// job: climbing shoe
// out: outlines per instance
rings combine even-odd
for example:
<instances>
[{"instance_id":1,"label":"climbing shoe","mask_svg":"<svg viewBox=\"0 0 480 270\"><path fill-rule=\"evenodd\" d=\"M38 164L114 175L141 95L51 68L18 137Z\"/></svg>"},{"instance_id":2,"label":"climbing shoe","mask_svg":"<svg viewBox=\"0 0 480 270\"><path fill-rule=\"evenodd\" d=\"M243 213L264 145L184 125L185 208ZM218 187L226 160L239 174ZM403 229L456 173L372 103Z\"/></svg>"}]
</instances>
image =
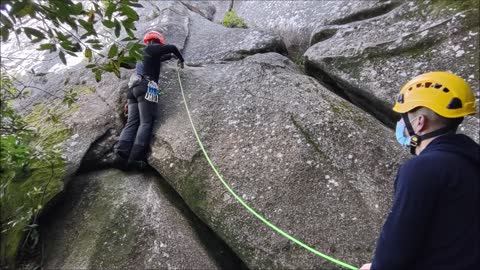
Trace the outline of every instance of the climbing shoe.
<instances>
[{"instance_id":1,"label":"climbing shoe","mask_svg":"<svg viewBox=\"0 0 480 270\"><path fill-rule=\"evenodd\" d=\"M129 160L127 166L129 170L137 170L141 171L146 169L150 166L145 161L141 160Z\"/></svg>"},{"instance_id":2,"label":"climbing shoe","mask_svg":"<svg viewBox=\"0 0 480 270\"><path fill-rule=\"evenodd\" d=\"M114 156L112 163L112 167L122 170L128 170L128 163L127 159L126 159L119 153L115 153Z\"/></svg>"}]
</instances>

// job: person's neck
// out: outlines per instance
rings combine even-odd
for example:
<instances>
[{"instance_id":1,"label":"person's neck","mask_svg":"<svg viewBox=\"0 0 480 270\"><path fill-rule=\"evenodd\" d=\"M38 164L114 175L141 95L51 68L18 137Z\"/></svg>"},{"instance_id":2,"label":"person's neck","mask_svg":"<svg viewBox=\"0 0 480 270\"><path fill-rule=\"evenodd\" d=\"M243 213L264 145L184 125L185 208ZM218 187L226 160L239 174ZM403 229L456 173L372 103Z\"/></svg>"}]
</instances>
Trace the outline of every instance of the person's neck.
<instances>
[{"instance_id":1,"label":"person's neck","mask_svg":"<svg viewBox=\"0 0 480 270\"><path fill-rule=\"evenodd\" d=\"M439 135L439 136L434 137L423 140L421 142L415 149L416 155L418 156L430 143L430 142L439 137L443 135Z\"/></svg>"},{"instance_id":2,"label":"person's neck","mask_svg":"<svg viewBox=\"0 0 480 270\"><path fill-rule=\"evenodd\" d=\"M434 140L439 137L446 135L448 133L444 133L446 134L443 134L433 137L420 141L422 142L416 147L415 151L417 156ZM431 132L426 132L428 133L423 133L426 134Z\"/></svg>"}]
</instances>

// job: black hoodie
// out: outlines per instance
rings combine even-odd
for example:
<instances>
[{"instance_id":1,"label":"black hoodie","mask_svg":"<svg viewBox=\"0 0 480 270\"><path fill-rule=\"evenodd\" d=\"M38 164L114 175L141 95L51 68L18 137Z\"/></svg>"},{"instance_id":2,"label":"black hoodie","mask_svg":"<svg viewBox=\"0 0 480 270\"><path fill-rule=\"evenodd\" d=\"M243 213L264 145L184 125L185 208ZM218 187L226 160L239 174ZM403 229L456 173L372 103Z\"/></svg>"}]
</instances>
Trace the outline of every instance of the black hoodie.
<instances>
[{"instance_id":1,"label":"black hoodie","mask_svg":"<svg viewBox=\"0 0 480 270\"><path fill-rule=\"evenodd\" d=\"M469 270L480 269L480 146L467 136L458 134L443 135L435 139L416 157L409 160L400 168L395 181L395 195L392 207L379 238L371 270L431 270Z\"/></svg>"},{"instance_id":2,"label":"black hoodie","mask_svg":"<svg viewBox=\"0 0 480 270\"><path fill-rule=\"evenodd\" d=\"M172 53L182 62L184 62L184 59L179 51L176 46L172 45L154 44L149 44L144 50L144 57L143 61L144 69L144 76L148 77L152 80L158 82L161 66L161 62L164 60L169 60L163 57Z\"/></svg>"}]
</instances>

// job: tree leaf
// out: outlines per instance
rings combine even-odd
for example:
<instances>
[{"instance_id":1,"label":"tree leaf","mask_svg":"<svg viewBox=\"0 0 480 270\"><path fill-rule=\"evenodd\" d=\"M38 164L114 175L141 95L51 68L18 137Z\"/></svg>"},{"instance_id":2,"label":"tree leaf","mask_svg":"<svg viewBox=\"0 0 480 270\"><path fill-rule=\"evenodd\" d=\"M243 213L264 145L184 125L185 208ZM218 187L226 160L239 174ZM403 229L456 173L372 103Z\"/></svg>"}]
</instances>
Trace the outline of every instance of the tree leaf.
<instances>
[{"instance_id":1,"label":"tree leaf","mask_svg":"<svg viewBox=\"0 0 480 270\"><path fill-rule=\"evenodd\" d=\"M127 5L122 5L121 8L122 13L128 17L130 19L134 21L138 20L138 16L136 12L131 8Z\"/></svg>"},{"instance_id":2,"label":"tree leaf","mask_svg":"<svg viewBox=\"0 0 480 270\"><path fill-rule=\"evenodd\" d=\"M127 37L121 40L123 42L127 41L131 41L136 40L135 38Z\"/></svg>"},{"instance_id":3,"label":"tree leaf","mask_svg":"<svg viewBox=\"0 0 480 270\"><path fill-rule=\"evenodd\" d=\"M77 57L77 54L71 51L67 50L65 50L66 53L72 56Z\"/></svg>"},{"instance_id":4,"label":"tree leaf","mask_svg":"<svg viewBox=\"0 0 480 270\"><path fill-rule=\"evenodd\" d=\"M66 36L61 32L56 30L54 30L55 32L55 34L58 40L59 39L61 41L69 41L69 39L70 35Z\"/></svg>"},{"instance_id":5,"label":"tree leaf","mask_svg":"<svg viewBox=\"0 0 480 270\"><path fill-rule=\"evenodd\" d=\"M104 18L102 17L104 16L102 10L100 8L99 4L95 2L91 3L93 4L96 15L97 13L100 17Z\"/></svg>"},{"instance_id":6,"label":"tree leaf","mask_svg":"<svg viewBox=\"0 0 480 270\"><path fill-rule=\"evenodd\" d=\"M96 32L93 27L93 24L86 21L82 19L78 19L78 21L80 24L87 32L92 33L96 33Z\"/></svg>"},{"instance_id":7,"label":"tree leaf","mask_svg":"<svg viewBox=\"0 0 480 270\"><path fill-rule=\"evenodd\" d=\"M74 5L70 5L71 15L81 15L83 11L83 7L82 3L78 3Z\"/></svg>"},{"instance_id":8,"label":"tree leaf","mask_svg":"<svg viewBox=\"0 0 480 270\"><path fill-rule=\"evenodd\" d=\"M111 29L111 28L115 27L115 23L111 21L107 20L103 20L102 23L104 26Z\"/></svg>"},{"instance_id":9,"label":"tree leaf","mask_svg":"<svg viewBox=\"0 0 480 270\"><path fill-rule=\"evenodd\" d=\"M125 19L127 20L123 20L122 23L125 29L135 30L136 29L134 23L135 22L129 19Z\"/></svg>"},{"instance_id":10,"label":"tree leaf","mask_svg":"<svg viewBox=\"0 0 480 270\"><path fill-rule=\"evenodd\" d=\"M131 38L135 38L135 36L133 32L129 29L125 29L127 33Z\"/></svg>"},{"instance_id":11,"label":"tree leaf","mask_svg":"<svg viewBox=\"0 0 480 270\"><path fill-rule=\"evenodd\" d=\"M66 58L65 59L65 54L61 49L59 52L59 57L64 65L67 65Z\"/></svg>"},{"instance_id":12,"label":"tree leaf","mask_svg":"<svg viewBox=\"0 0 480 270\"><path fill-rule=\"evenodd\" d=\"M113 70L113 66L111 62L108 63L103 66L103 70L107 71L108 72L112 72Z\"/></svg>"},{"instance_id":13,"label":"tree leaf","mask_svg":"<svg viewBox=\"0 0 480 270\"><path fill-rule=\"evenodd\" d=\"M19 5L14 9L12 8L13 11L12 14L13 15L18 18L21 18L32 13L32 8L33 10L32 4L28 1L20 1Z\"/></svg>"},{"instance_id":14,"label":"tree leaf","mask_svg":"<svg viewBox=\"0 0 480 270\"><path fill-rule=\"evenodd\" d=\"M115 65L113 65L113 71L115 75L119 78L120 78L120 74L119 67Z\"/></svg>"},{"instance_id":15,"label":"tree leaf","mask_svg":"<svg viewBox=\"0 0 480 270\"><path fill-rule=\"evenodd\" d=\"M96 82L100 82L101 81L101 77L102 75L100 70L97 70L95 73L95 78Z\"/></svg>"},{"instance_id":16,"label":"tree leaf","mask_svg":"<svg viewBox=\"0 0 480 270\"><path fill-rule=\"evenodd\" d=\"M108 58L112 58L113 57L117 54L118 50L118 46L117 48L116 44L113 44L110 48L108 54Z\"/></svg>"},{"instance_id":17,"label":"tree leaf","mask_svg":"<svg viewBox=\"0 0 480 270\"><path fill-rule=\"evenodd\" d=\"M71 27L72 27L73 30L78 31L78 27L76 23L73 19L69 18L68 18L64 21Z\"/></svg>"},{"instance_id":18,"label":"tree leaf","mask_svg":"<svg viewBox=\"0 0 480 270\"><path fill-rule=\"evenodd\" d=\"M21 10L29 3L26 1L16 1L12 6L8 13L12 18L14 20L15 20L15 16L17 16L20 10Z\"/></svg>"},{"instance_id":19,"label":"tree leaf","mask_svg":"<svg viewBox=\"0 0 480 270\"><path fill-rule=\"evenodd\" d=\"M113 12L114 12L116 8L116 4L112 2L108 2L108 5L105 12L105 16L108 17L109 20L111 20Z\"/></svg>"},{"instance_id":20,"label":"tree leaf","mask_svg":"<svg viewBox=\"0 0 480 270\"><path fill-rule=\"evenodd\" d=\"M85 43L92 43L92 44L96 43L100 43L101 42L97 39L88 39L90 40L86 40Z\"/></svg>"},{"instance_id":21,"label":"tree leaf","mask_svg":"<svg viewBox=\"0 0 480 270\"><path fill-rule=\"evenodd\" d=\"M0 32L2 39L2 41L6 42L8 40L10 31L7 26L4 26L0 28Z\"/></svg>"},{"instance_id":22,"label":"tree leaf","mask_svg":"<svg viewBox=\"0 0 480 270\"><path fill-rule=\"evenodd\" d=\"M40 31L39 30L28 27L23 27L23 30L27 36L28 37L31 39L32 39L31 36L34 36L38 38L39 39L45 39L45 34Z\"/></svg>"},{"instance_id":23,"label":"tree leaf","mask_svg":"<svg viewBox=\"0 0 480 270\"><path fill-rule=\"evenodd\" d=\"M14 24L10 18L8 17L10 16L5 16L3 13L0 17L0 20L2 24L5 24L3 25L9 28L12 28L13 24Z\"/></svg>"},{"instance_id":24,"label":"tree leaf","mask_svg":"<svg viewBox=\"0 0 480 270\"><path fill-rule=\"evenodd\" d=\"M118 39L119 35L120 37L121 25L119 21L115 19L115 35Z\"/></svg>"},{"instance_id":25,"label":"tree leaf","mask_svg":"<svg viewBox=\"0 0 480 270\"><path fill-rule=\"evenodd\" d=\"M137 61L138 60L134 57L130 56L126 56L121 59L120 66L122 66L127 65L125 66L135 65Z\"/></svg>"},{"instance_id":26,"label":"tree leaf","mask_svg":"<svg viewBox=\"0 0 480 270\"><path fill-rule=\"evenodd\" d=\"M51 53L54 47L55 49L55 44L51 43L43 43L45 44L41 44L37 50L50 50Z\"/></svg>"},{"instance_id":27,"label":"tree leaf","mask_svg":"<svg viewBox=\"0 0 480 270\"><path fill-rule=\"evenodd\" d=\"M61 47L65 49L66 51L75 52L80 52L82 48L81 49L81 45L77 43L72 43L69 39L68 41L64 41L60 42Z\"/></svg>"},{"instance_id":28,"label":"tree leaf","mask_svg":"<svg viewBox=\"0 0 480 270\"><path fill-rule=\"evenodd\" d=\"M92 56L92 52L90 48L86 48L84 54L86 58L87 58L89 62L91 62Z\"/></svg>"}]
</instances>

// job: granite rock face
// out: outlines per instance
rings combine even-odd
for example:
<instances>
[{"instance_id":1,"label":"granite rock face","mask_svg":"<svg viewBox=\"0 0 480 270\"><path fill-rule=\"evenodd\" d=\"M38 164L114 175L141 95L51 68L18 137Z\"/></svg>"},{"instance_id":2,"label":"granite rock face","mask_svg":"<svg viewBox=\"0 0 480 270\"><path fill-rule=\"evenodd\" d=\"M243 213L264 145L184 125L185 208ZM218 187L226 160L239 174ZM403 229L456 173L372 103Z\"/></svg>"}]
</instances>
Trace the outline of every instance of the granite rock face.
<instances>
[{"instance_id":1,"label":"granite rock face","mask_svg":"<svg viewBox=\"0 0 480 270\"><path fill-rule=\"evenodd\" d=\"M392 182L399 163L408 154L394 142L394 134L375 119L334 94L309 77L303 75L289 59L276 53L265 53L247 57L240 61L204 65L200 67L188 67L181 71L182 82L195 125L211 159L233 190L251 206L274 224L317 249L334 257L356 265L369 260L380 227L389 205ZM160 104L161 110L156 128L149 162L185 200L189 207L229 245L250 268L334 268L321 258L315 256L269 229L238 203L217 178L202 155L193 135L176 79L176 70L167 67L162 80L171 81Z\"/></svg>"},{"instance_id":2,"label":"granite rock face","mask_svg":"<svg viewBox=\"0 0 480 270\"><path fill-rule=\"evenodd\" d=\"M50 240L46 243L45 252L46 256L44 267L48 269L99 269L103 268L114 269L164 269L168 268L183 269L217 269L221 267L204 246L201 239L200 231L196 231L182 209L178 205L178 199L173 198L165 186L158 183L161 179L152 174L127 174L117 170L110 169L77 176L67 190L69 200L53 214L57 217L44 224L43 235Z\"/></svg>"},{"instance_id":3,"label":"granite rock face","mask_svg":"<svg viewBox=\"0 0 480 270\"><path fill-rule=\"evenodd\" d=\"M191 33L186 46L185 56L188 65L200 65L206 63L225 61L232 61L241 59L246 56L258 53L271 52L277 52L286 54L285 45L279 36L268 32L248 29L240 29L238 28L230 29L218 24L209 21L199 15L193 13L190 15L191 21L190 29Z\"/></svg>"},{"instance_id":4,"label":"granite rock face","mask_svg":"<svg viewBox=\"0 0 480 270\"><path fill-rule=\"evenodd\" d=\"M306 60L305 68L308 74L315 77L343 97L369 112L389 126L393 126L397 116L391 110L396 95L401 87L410 79L420 74L430 71L443 70L452 72L464 78L474 90L479 88L478 44L479 22L478 2L476 8L469 8L469 2L474 7L473 0L464 2L445 6L443 1L424 2L420 1L405 2L386 15L368 20L338 25L327 25L317 28L312 34L311 40L312 45L305 54ZM478 141L478 117L466 121L461 130ZM477 100L480 94L476 91Z\"/></svg>"},{"instance_id":5,"label":"granite rock face","mask_svg":"<svg viewBox=\"0 0 480 270\"><path fill-rule=\"evenodd\" d=\"M268 30L280 35L286 44L288 51L292 54L303 54L310 46L309 40L312 33L320 26L325 25L347 23L353 21L362 20L382 15L387 13L398 5L398 1L307 1L240 1L233 2L233 8L239 17L243 17L250 28ZM215 6L217 11L214 17L214 21L218 22L222 21L231 4L230 1L208 1Z\"/></svg>"}]
</instances>

